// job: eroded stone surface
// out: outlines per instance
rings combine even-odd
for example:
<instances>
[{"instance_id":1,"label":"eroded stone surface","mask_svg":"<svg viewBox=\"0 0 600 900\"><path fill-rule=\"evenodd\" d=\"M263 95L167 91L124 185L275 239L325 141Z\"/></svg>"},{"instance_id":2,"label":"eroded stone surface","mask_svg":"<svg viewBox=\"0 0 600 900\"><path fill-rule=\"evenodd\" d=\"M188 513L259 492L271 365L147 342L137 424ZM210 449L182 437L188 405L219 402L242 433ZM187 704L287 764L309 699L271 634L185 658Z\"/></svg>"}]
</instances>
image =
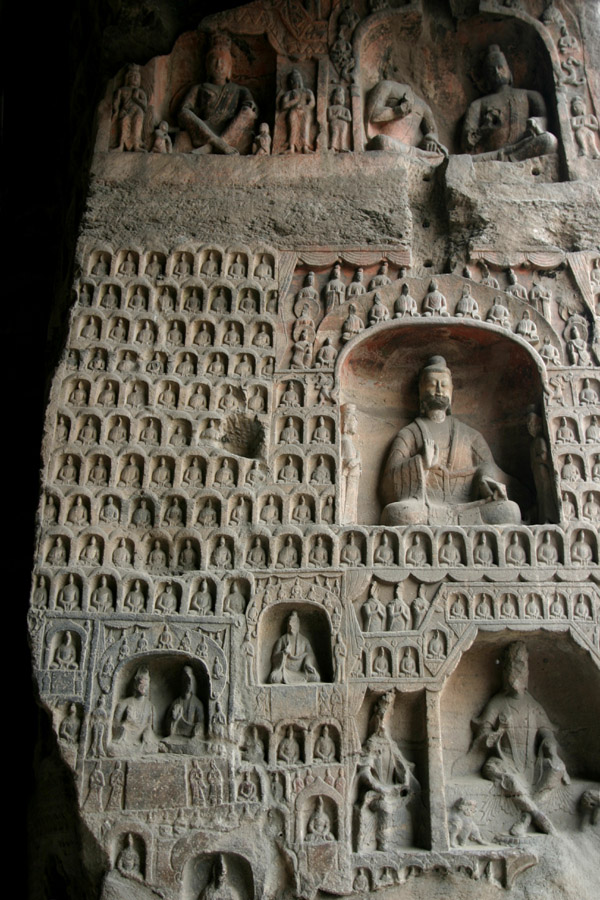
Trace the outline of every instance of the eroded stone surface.
<instances>
[{"instance_id":1,"label":"eroded stone surface","mask_svg":"<svg viewBox=\"0 0 600 900\"><path fill-rule=\"evenodd\" d=\"M241 898L346 895L491 897L504 887L514 896L595 897L598 891L600 597L598 591L600 485L599 216L593 69L576 11L563 3L421 5L351 4L315 11L261 1L211 17L177 41L171 54L119 74L100 107L97 144L65 350L52 384L43 449L43 487L29 620L36 679L75 785L90 877L100 897Z\"/></svg>"}]
</instances>

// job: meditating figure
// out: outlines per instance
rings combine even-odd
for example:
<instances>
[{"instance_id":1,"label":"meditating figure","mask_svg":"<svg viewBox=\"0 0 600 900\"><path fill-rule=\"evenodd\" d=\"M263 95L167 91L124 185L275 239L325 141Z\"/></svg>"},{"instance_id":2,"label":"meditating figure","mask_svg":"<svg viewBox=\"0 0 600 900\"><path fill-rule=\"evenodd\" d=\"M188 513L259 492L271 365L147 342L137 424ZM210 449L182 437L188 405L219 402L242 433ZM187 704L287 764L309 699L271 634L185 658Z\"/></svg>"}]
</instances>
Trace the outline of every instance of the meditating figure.
<instances>
[{"instance_id":1,"label":"meditating figure","mask_svg":"<svg viewBox=\"0 0 600 900\"><path fill-rule=\"evenodd\" d=\"M309 640L300 633L300 621L297 612L292 612L287 620L286 632L275 642L271 658L271 669L268 679L269 683L276 684L297 684L321 681L315 655Z\"/></svg>"},{"instance_id":2,"label":"meditating figure","mask_svg":"<svg viewBox=\"0 0 600 900\"><path fill-rule=\"evenodd\" d=\"M481 434L452 416L450 411L453 391L451 372L442 356L433 356L421 372L419 382L420 416L399 431L391 446L383 471L380 486L384 505L381 524L392 525L425 524L518 524L522 519L517 503L508 499L504 481L508 477L495 465L490 448Z\"/></svg>"}]
</instances>

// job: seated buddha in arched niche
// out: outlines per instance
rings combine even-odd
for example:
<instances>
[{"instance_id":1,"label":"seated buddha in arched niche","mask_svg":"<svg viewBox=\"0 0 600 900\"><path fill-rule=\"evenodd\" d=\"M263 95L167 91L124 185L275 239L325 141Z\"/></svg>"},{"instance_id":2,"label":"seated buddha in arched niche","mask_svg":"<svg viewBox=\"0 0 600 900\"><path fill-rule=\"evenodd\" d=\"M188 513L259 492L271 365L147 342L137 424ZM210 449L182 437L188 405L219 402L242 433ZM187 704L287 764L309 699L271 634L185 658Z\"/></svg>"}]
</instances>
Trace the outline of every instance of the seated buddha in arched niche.
<instances>
[{"instance_id":1,"label":"seated buddha in arched niche","mask_svg":"<svg viewBox=\"0 0 600 900\"><path fill-rule=\"evenodd\" d=\"M451 409L453 391L452 374L443 356L433 356L421 370L419 378L419 397L420 415L398 432L390 447L380 478L380 491L383 502L382 525L432 524L517 524L522 521L519 505L509 498L507 487L510 479L496 464L485 438L476 430L452 416Z\"/></svg>"}]
</instances>

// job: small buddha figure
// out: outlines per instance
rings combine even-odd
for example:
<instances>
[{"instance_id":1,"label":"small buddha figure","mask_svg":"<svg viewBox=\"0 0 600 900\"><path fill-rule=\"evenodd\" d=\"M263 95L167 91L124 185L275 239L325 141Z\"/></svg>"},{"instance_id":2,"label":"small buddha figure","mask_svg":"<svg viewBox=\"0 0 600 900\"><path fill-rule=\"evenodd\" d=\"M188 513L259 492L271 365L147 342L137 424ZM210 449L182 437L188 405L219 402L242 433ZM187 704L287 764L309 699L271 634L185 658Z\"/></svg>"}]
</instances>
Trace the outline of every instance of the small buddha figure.
<instances>
[{"instance_id":1,"label":"small buddha figure","mask_svg":"<svg viewBox=\"0 0 600 900\"><path fill-rule=\"evenodd\" d=\"M50 664L50 668L63 669L68 669L72 670L78 668L77 651L76 647L73 641L73 637L72 633L67 631L63 633L62 639L58 644L54 653L53 661Z\"/></svg>"},{"instance_id":2,"label":"small buddha figure","mask_svg":"<svg viewBox=\"0 0 600 900\"><path fill-rule=\"evenodd\" d=\"M240 403L234 393L232 385L227 385L225 392L219 401L219 408L226 412L234 412L240 408Z\"/></svg>"},{"instance_id":3,"label":"small buddha figure","mask_svg":"<svg viewBox=\"0 0 600 900\"><path fill-rule=\"evenodd\" d=\"M539 338L536 325L531 319L530 314L528 310L524 310L521 319L517 324L515 328L515 333L523 338L531 344L535 344L539 343Z\"/></svg>"},{"instance_id":4,"label":"small buddha figure","mask_svg":"<svg viewBox=\"0 0 600 900\"><path fill-rule=\"evenodd\" d=\"M465 152L474 154L474 160L488 160L517 161L555 152L557 145L557 139L546 130L547 119L546 104L541 94L535 91L514 87L512 74L505 57L497 43L488 47L483 68L483 74L488 94L470 104L463 122L462 143Z\"/></svg>"},{"instance_id":5,"label":"small buddha figure","mask_svg":"<svg viewBox=\"0 0 600 900\"><path fill-rule=\"evenodd\" d=\"M171 484L172 476L169 466L167 465L164 457L160 457L159 464L155 469L152 475L152 479L153 483L160 487L166 487Z\"/></svg>"},{"instance_id":6,"label":"small buddha figure","mask_svg":"<svg viewBox=\"0 0 600 900\"><path fill-rule=\"evenodd\" d=\"M202 385L198 384L195 388L193 393L192 393L188 402L188 406L194 411L207 409L207 399L203 389Z\"/></svg>"},{"instance_id":7,"label":"small buddha figure","mask_svg":"<svg viewBox=\"0 0 600 900\"><path fill-rule=\"evenodd\" d=\"M195 371L194 364L192 356L187 352L183 357L176 369L177 374L183 377L188 377L193 376Z\"/></svg>"},{"instance_id":8,"label":"small buddha figure","mask_svg":"<svg viewBox=\"0 0 600 900\"><path fill-rule=\"evenodd\" d=\"M285 541L284 545L277 556L277 562L276 566L279 568L291 568L298 567L299 563L298 558L298 553L293 543L292 537L288 536Z\"/></svg>"},{"instance_id":9,"label":"small buddha figure","mask_svg":"<svg viewBox=\"0 0 600 900\"><path fill-rule=\"evenodd\" d=\"M89 523L89 515L87 507L84 505L82 496L77 496L75 503L70 510L67 517L68 522L76 527L83 527Z\"/></svg>"},{"instance_id":10,"label":"small buddha figure","mask_svg":"<svg viewBox=\"0 0 600 900\"><path fill-rule=\"evenodd\" d=\"M381 524L393 525L408 524L439 524L458 521L462 513L468 511L482 523L520 523L521 517L519 506L508 498L504 481L506 477L495 464L491 451L482 435L450 414L452 395L452 375L443 357L434 356L421 372L419 382L420 416L400 431L391 445L381 479L381 491L385 504Z\"/></svg>"},{"instance_id":11,"label":"small buddha figure","mask_svg":"<svg viewBox=\"0 0 600 900\"><path fill-rule=\"evenodd\" d=\"M289 725L287 729L285 736L281 741L278 748L277 755L278 760L288 765L293 765L300 762L300 746L295 736L293 726Z\"/></svg>"},{"instance_id":12,"label":"small buddha figure","mask_svg":"<svg viewBox=\"0 0 600 900\"><path fill-rule=\"evenodd\" d=\"M121 700L116 706L112 724L113 732L113 743L117 746L121 744L126 746L129 751L147 752L156 749L156 740L154 730L155 711L150 696L150 677L148 669L142 666L135 673L133 683L133 691L132 695Z\"/></svg>"},{"instance_id":13,"label":"small buddha figure","mask_svg":"<svg viewBox=\"0 0 600 900\"><path fill-rule=\"evenodd\" d=\"M145 595L141 588L140 582L139 580L135 580L134 584L125 597L124 606L125 609L134 613L138 613L144 610L146 600Z\"/></svg>"},{"instance_id":14,"label":"small buddha figure","mask_svg":"<svg viewBox=\"0 0 600 900\"><path fill-rule=\"evenodd\" d=\"M454 541L454 536L452 532L449 532L446 536L444 544L440 547L439 556L440 563L444 565L454 566L463 565L460 551Z\"/></svg>"},{"instance_id":15,"label":"small buddha figure","mask_svg":"<svg viewBox=\"0 0 600 900\"><path fill-rule=\"evenodd\" d=\"M117 417L114 423L110 428L108 432L107 438L110 443L119 444L125 443L128 437L128 433L127 429L123 423L123 418Z\"/></svg>"},{"instance_id":16,"label":"small buddha figure","mask_svg":"<svg viewBox=\"0 0 600 900\"><path fill-rule=\"evenodd\" d=\"M97 277L104 277L109 274L110 262L110 258L105 254L99 254L97 260L93 266L91 274Z\"/></svg>"},{"instance_id":17,"label":"small buddha figure","mask_svg":"<svg viewBox=\"0 0 600 900\"><path fill-rule=\"evenodd\" d=\"M300 631L300 620L297 612L292 612L287 620L285 633L275 643L271 657L271 670L267 681L272 684L293 684L317 682L321 680L316 658L310 642Z\"/></svg>"},{"instance_id":18,"label":"small buddha figure","mask_svg":"<svg viewBox=\"0 0 600 900\"><path fill-rule=\"evenodd\" d=\"M65 461L58 471L57 480L65 484L72 484L76 483L78 475L78 471L71 455L67 455Z\"/></svg>"},{"instance_id":19,"label":"small buddha figure","mask_svg":"<svg viewBox=\"0 0 600 900\"><path fill-rule=\"evenodd\" d=\"M100 302L101 307L108 310L113 310L118 308L119 304L119 297L117 296L115 287L113 284L109 284L106 289ZM118 322L123 320L117 320Z\"/></svg>"},{"instance_id":20,"label":"small buddha figure","mask_svg":"<svg viewBox=\"0 0 600 900\"><path fill-rule=\"evenodd\" d=\"M194 152L199 153L235 154L247 152L251 147L252 130L258 111L249 89L232 82L233 61L230 37L225 32L215 32L212 37L211 46L205 58L207 82L193 86L187 91L180 109L178 119L180 127L189 134Z\"/></svg>"},{"instance_id":21,"label":"small buddha figure","mask_svg":"<svg viewBox=\"0 0 600 900\"><path fill-rule=\"evenodd\" d=\"M556 438L558 442L576 442L575 435L571 427L567 422L566 417L561 417L559 425L556 434Z\"/></svg>"},{"instance_id":22,"label":"small buddha figure","mask_svg":"<svg viewBox=\"0 0 600 900\"><path fill-rule=\"evenodd\" d=\"M142 499L139 506L135 510L132 517L133 524L139 527L144 527L151 526L153 522L153 516L151 510L148 508L146 499Z\"/></svg>"},{"instance_id":23,"label":"small buddha figure","mask_svg":"<svg viewBox=\"0 0 600 900\"><path fill-rule=\"evenodd\" d=\"M252 345L262 349L269 349L272 345L271 337L266 325L262 324L252 340Z\"/></svg>"},{"instance_id":24,"label":"small buddha figure","mask_svg":"<svg viewBox=\"0 0 600 900\"><path fill-rule=\"evenodd\" d=\"M226 543L225 536L220 536L212 556L212 563L215 567L227 569L232 567L233 561L232 553Z\"/></svg>"},{"instance_id":25,"label":"small buddha figure","mask_svg":"<svg viewBox=\"0 0 600 900\"><path fill-rule=\"evenodd\" d=\"M477 302L470 292L470 285L464 285L461 296L457 304L454 315L459 318L468 318L476 320L480 320L479 310Z\"/></svg>"},{"instance_id":26,"label":"small buddha figure","mask_svg":"<svg viewBox=\"0 0 600 900\"><path fill-rule=\"evenodd\" d=\"M217 513L213 505L213 501L209 498L199 512L197 521L200 526L207 527L217 526L218 522L218 518Z\"/></svg>"},{"instance_id":27,"label":"small buddha figure","mask_svg":"<svg viewBox=\"0 0 600 900\"><path fill-rule=\"evenodd\" d=\"M263 507L260 514L260 520L269 526L280 524L280 519L279 510L272 495L267 498L266 504Z\"/></svg>"},{"instance_id":28,"label":"small buddha figure","mask_svg":"<svg viewBox=\"0 0 600 900\"><path fill-rule=\"evenodd\" d=\"M579 402L583 405L600 405L600 398L594 385L591 384L589 378L584 378L582 390L579 395Z\"/></svg>"},{"instance_id":29,"label":"small buddha figure","mask_svg":"<svg viewBox=\"0 0 600 900\"><path fill-rule=\"evenodd\" d=\"M360 566L364 565L362 559L361 549L356 545L356 539L353 532L349 535L347 543L343 547L340 554L340 561L343 565L354 566Z\"/></svg>"},{"instance_id":30,"label":"small buddha figure","mask_svg":"<svg viewBox=\"0 0 600 900\"><path fill-rule=\"evenodd\" d=\"M579 594L576 602L574 608L573 613L576 618L583 619L591 619L587 597L583 594Z\"/></svg>"},{"instance_id":31,"label":"small buddha figure","mask_svg":"<svg viewBox=\"0 0 600 900\"><path fill-rule=\"evenodd\" d=\"M198 556L196 551L194 548L190 539L186 539L178 559L179 567L184 570L190 571L198 568Z\"/></svg>"},{"instance_id":32,"label":"small buddha figure","mask_svg":"<svg viewBox=\"0 0 600 900\"><path fill-rule=\"evenodd\" d=\"M323 456L319 456L317 459L317 464L313 471L310 479L312 484L321 485L327 485L331 484L331 474L328 466Z\"/></svg>"},{"instance_id":33,"label":"small buddha figure","mask_svg":"<svg viewBox=\"0 0 600 900\"><path fill-rule=\"evenodd\" d=\"M312 521L312 514L311 509L306 500L306 498L303 494L300 498L298 503L295 507L292 514L292 518L295 523L302 525Z\"/></svg>"},{"instance_id":34,"label":"small buddha figure","mask_svg":"<svg viewBox=\"0 0 600 900\"><path fill-rule=\"evenodd\" d=\"M487 535L482 532L478 543L475 547L473 553L474 562L476 565L489 566L494 564L494 554L487 541Z\"/></svg>"},{"instance_id":35,"label":"small buddha figure","mask_svg":"<svg viewBox=\"0 0 600 900\"><path fill-rule=\"evenodd\" d=\"M337 351L331 344L330 338L326 338L321 347L317 352L314 364L316 368L333 368L337 357Z\"/></svg>"},{"instance_id":36,"label":"small buddha figure","mask_svg":"<svg viewBox=\"0 0 600 900\"><path fill-rule=\"evenodd\" d=\"M403 654L400 664L400 673L405 676L410 677L414 677L418 675L418 670L413 653L412 647L406 647Z\"/></svg>"},{"instance_id":37,"label":"small buddha figure","mask_svg":"<svg viewBox=\"0 0 600 900\"><path fill-rule=\"evenodd\" d=\"M267 557L259 537L256 537L248 554L246 560L248 565L257 568L265 568L267 564Z\"/></svg>"},{"instance_id":38,"label":"small buddha figure","mask_svg":"<svg viewBox=\"0 0 600 900\"><path fill-rule=\"evenodd\" d=\"M299 483L299 473L298 469L295 465L291 456L288 456L285 463L279 473L279 481L290 483Z\"/></svg>"},{"instance_id":39,"label":"small buddha figure","mask_svg":"<svg viewBox=\"0 0 600 900\"><path fill-rule=\"evenodd\" d=\"M412 317L418 317L419 314L416 300L409 294L409 288L407 283L403 283L400 294L394 305L394 318L403 318L407 316Z\"/></svg>"},{"instance_id":40,"label":"small buddha figure","mask_svg":"<svg viewBox=\"0 0 600 900\"><path fill-rule=\"evenodd\" d=\"M357 307L353 304L349 304L347 317L342 324L341 341L347 342L361 333L364 329L364 324L357 312Z\"/></svg>"},{"instance_id":41,"label":"small buddha figure","mask_svg":"<svg viewBox=\"0 0 600 900\"><path fill-rule=\"evenodd\" d=\"M213 600L212 595L208 587L208 583L206 579L203 579L200 583L198 590L195 591L190 602L190 611L196 612L202 615L208 615L212 613L213 605Z\"/></svg>"},{"instance_id":42,"label":"small buddha figure","mask_svg":"<svg viewBox=\"0 0 600 900\"><path fill-rule=\"evenodd\" d=\"M510 543L506 550L506 564L513 566L522 566L527 564L527 556L525 550L520 543L517 532L513 532L510 541Z\"/></svg>"},{"instance_id":43,"label":"small buddha figure","mask_svg":"<svg viewBox=\"0 0 600 900\"><path fill-rule=\"evenodd\" d=\"M246 477L246 484L252 487L257 487L265 482L267 476L258 459L254 459Z\"/></svg>"},{"instance_id":44,"label":"small buddha figure","mask_svg":"<svg viewBox=\"0 0 600 900\"><path fill-rule=\"evenodd\" d=\"M232 615L243 615L246 608L246 598L240 585L235 581L231 583L229 593L225 596L223 607L224 613Z\"/></svg>"},{"instance_id":45,"label":"small buddha figure","mask_svg":"<svg viewBox=\"0 0 600 900\"><path fill-rule=\"evenodd\" d=\"M581 530L577 532L576 539L571 548L571 560L572 564L577 566L590 565L593 561L593 556L592 549L585 539L585 533Z\"/></svg>"},{"instance_id":46,"label":"small buddha figure","mask_svg":"<svg viewBox=\"0 0 600 900\"><path fill-rule=\"evenodd\" d=\"M182 426L178 425L175 430L170 440L171 445L176 448L181 448L187 446L189 442L189 440Z\"/></svg>"},{"instance_id":47,"label":"small buddha figure","mask_svg":"<svg viewBox=\"0 0 600 900\"><path fill-rule=\"evenodd\" d=\"M600 516L600 505L598 502L597 495L590 491L586 496L582 511L582 518L587 519L593 522Z\"/></svg>"},{"instance_id":48,"label":"small buddha figure","mask_svg":"<svg viewBox=\"0 0 600 900\"><path fill-rule=\"evenodd\" d=\"M150 259L146 266L145 273L150 279L155 279L163 275L163 267L156 253L152 253Z\"/></svg>"},{"instance_id":49,"label":"small buddha figure","mask_svg":"<svg viewBox=\"0 0 600 900\"><path fill-rule=\"evenodd\" d=\"M305 840L308 843L313 843L330 842L336 840L331 829L331 822L328 814L325 810L323 804L323 798L319 796L317 800L316 808L309 818L307 824Z\"/></svg>"},{"instance_id":50,"label":"small buddha figure","mask_svg":"<svg viewBox=\"0 0 600 900\"><path fill-rule=\"evenodd\" d=\"M570 483L577 483L581 478L581 474L577 464L573 462L573 458L571 454L566 454L564 463L560 472L561 480Z\"/></svg>"},{"instance_id":51,"label":"small buddha figure","mask_svg":"<svg viewBox=\"0 0 600 900\"><path fill-rule=\"evenodd\" d=\"M90 603L91 607L99 612L110 612L114 607L114 597L112 589L108 584L107 576L102 575L99 584L91 594Z\"/></svg>"},{"instance_id":52,"label":"small buddha figure","mask_svg":"<svg viewBox=\"0 0 600 900\"><path fill-rule=\"evenodd\" d=\"M384 533L382 536L380 546L375 550L374 559L375 564L388 566L394 564L394 553L389 544L389 540L388 535Z\"/></svg>"},{"instance_id":53,"label":"small buddha figure","mask_svg":"<svg viewBox=\"0 0 600 900\"><path fill-rule=\"evenodd\" d=\"M235 486L235 477L229 459L224 458L222 463L215 473L214 478L214 482L221 487L231 487Z\"/></svg>"},{"instance_id":54,"label":"small buddha figure","mask_svg":"<svg viewBox=\"0 0 600 900\"><path fill-rule=\"evenodd\" d=\"M373 303L368 316L369 325L376 325L386 321L389 319L389 312L382 300L380 294L376 292L373 299Z\"/></svg>"},{"instance_id":55,"label":"small buddha figure","mask_svg":"<svg viewBox=\"0 0 600 900\"><path fill-rule=\"evenodd\" d=\"M373 277L369 283L368 290L372 291L378 288L385 287L391 284L391 280L388 274L389 265L387 260L383 260L379 266L377 274Z\"/></svg>"},{"instance_id":56,"label":"small buddha figure","mask_svg":"<svg viewBox=\"0 0 600 900\"><path fill-rule=\"evenodd\" d=\"M80 603L81 593L78 585L75 581L74 575L70 573L66 582L59 592L57 599L57 606L61 609L68 612L80 608Z\"/></svg>"},{"instance_id":57,"label":"small buddha figure","mask_svg":"<svg viewBox=\"0 0 600 900\"><path fill-rule=\"evenodd\" d=\"M150 569L157 570L165 568L167 564L167 556L161 546L160 541L156 540L152 544L152 549L148 557L148 566Z\"/></svg>"},{"instance_id":58,"label":"small buddha figure","mask_svg":"<svg viewBox=\"0 0 600 900\"><path fill-rule=\"evenodd\" d=\"M508 309L502 302L502 297L496 296L490 309L486 317L486 321L504 328L509 329L511 326L510 315Z\"/></svg>"},{"instance_id":59,"label":"small buddha figure","mask_svg":"<svg viewBox=\"0 0 600 900\"><path fill-rule=\"evenodd\" d=\"M99 327L96 318L90 317L87 322L87 323L82 329L80 336L88 340L99 340Z\"/></svg>"},{"instance_id":60,"label":"small buddha figure","mask_svg":"<svg viewBox=\"0 0 600 900\"><path fill-rule=\"evenodd\" d=\"M408 565L419 567L428 565L428 555L425 547L423 535L417 533L413 535L411 546L408 549L406 555L406 561Z\"/></svg>"},{"instance_id":61,"label":"small buddha figure","mask_svg":"<svg viewBox=\"0 0 600 900\"><path fill-rule=\"evenodd\" d=\"M89 541L83 548L79 556L79 558L83 565L93 565L91 566L99 565L101 560L101 549L96 538L93 534L89 540Z\"/></svg>"},{"instance_id":62,"label":"small buddha figure","mask_svg":"<svg viewBox=\"0 0 600 900\"><path fill-rule=\"evenodd\" d=\"M75 406L82 406L87 404L88 400L88 391L84 382L79 381L69 397L69 402Z\"/></svg>"},{"instance_id":63,"label":"small buddha figure","mask_svg":"<svg viewBox=\"0 0 600 900\"><path fill-rule=\"evenodd\" d=\"M141 71L138 65L133 64L128 67L122 87L118 88L114 95L112 114L117 128L117 150L124 151L142 152L146 149L142 137L143 128L148 104L146 92L141 86Z\"/></svg>"},{"instance_id":64,"label":"small buddha figure","mask_svg":"<svg viewBox=\"0 0 600 900\"><path fill-rule=\"evenodd\" d=\"M444 295L439 291L437 282L435 279L430 282L427 294L425 296L422 307L422 314L427 317L438 316L443 316L445 317L449 315L447 305L447 301Z\"/></svg>"},{"instance_id":65,"label":"small buddha figure","mask_svg":"<svg viewBox=\"0 0 600 900\"><path fill-rule=\"evenodd\" d=\"M328 550L324 545L323 537L319 535L317 538L315 545L309 554L309 558L308 559L309 565L317 567L324 567L330 565L330 558Z\"/></svg>"},{"instance_id":66,"label":"small buddha figure","mask_svg":"<svg viewBox=\"0 0 600 900\"><path fill-rule=\"evenodd\" d=\"M292 418L288 417L286 420L285 425L281 432L280 439L280 443L295 444L300 443L300 436Z\"/></svg>"},{"instance_id":67,"label":"small buddha figure","mask_svg":"<svg viewBox=\"0 0 600 900\"><path fill-rule=\"evenodd\" d=\"M586 443L595 443L600 442L600 426L598 423L598 418L595 414L591 418L590 423L585 432L585 439Z\"/></svg>"},{"instance_id":68,"label":"small buddha figure","mask_svg":"<svg viewBox=\"0 0 600 900\"><path fill-rule=\"evenodd\" d=\"M230 515L230 523L238 526L242 526L248 524L249 516L249 509L247 503L243 497L239 497L237 503L233 508Z\"/></svg>"},{"instance_id":69,"label":"small buddha figure","mask_svg":"<svg viewBox=\"0 0 600 900\"><path fill-rule=\"evenodd\" d=\"M124 373L130 373L136 370L137 364L136 357L130 351L126 351L117 366L117 371Z\"/></svg>"},{"instance_id":70,"label":"small buddha figure","mask_svg":"<svg viewBox=\"0 0 600 900\"><path fill-rule=\"evenodd\" d=\"M56 444L62 444L68 442L69 431L69 427L66 420L64 416L59 416L57 425L56 430Z\"/></svg>"}]
</instances>

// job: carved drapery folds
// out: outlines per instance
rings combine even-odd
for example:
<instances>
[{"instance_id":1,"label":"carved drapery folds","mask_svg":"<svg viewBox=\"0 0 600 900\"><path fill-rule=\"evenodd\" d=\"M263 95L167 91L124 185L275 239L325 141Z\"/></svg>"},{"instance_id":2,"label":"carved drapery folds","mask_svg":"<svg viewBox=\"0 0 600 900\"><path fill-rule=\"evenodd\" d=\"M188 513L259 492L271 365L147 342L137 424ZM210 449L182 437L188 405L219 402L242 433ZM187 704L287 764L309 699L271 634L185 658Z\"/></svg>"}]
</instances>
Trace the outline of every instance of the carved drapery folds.
<instances>
[{"instance_id":1,"label":"carved drapery folds","mask_svg":"<svg viewBox=\"0 0 600 900\"><path fill-rule=\"evenodd\" d=\"M169 56L126 69L111 85L101 112L94 175L113 214L88 222L80 242L68 333L51 389L43 449L42 491L29 618L36 677L65 761L73 769L83 823L109 861L99 896L234 898L366 894L423 876L438 887L442 876L511 888L517 878L546 879L549 859L579 835L584 859L597 835L598 771L600 396L598 317L600 254L565 213L565 240L541 199L573 207L579 184L598 165L597 127L577 19L564 4L451 3L443 20L424 3L277 4L259 1L206 19L197 33L182 36ZM328 197L343 206L356 183L363 192L351 212L361 233L374 220L377 237L345 241L345 221L319 223ZM519 190L532 201L522 223L508 219ZM323 237L312 242L296 222L308 209ZM124 181L135 215L120 227ZM289 167L284 208L276 196ZM178 194L163 210L164 190Z\"/></svg>"}]
</instances>

